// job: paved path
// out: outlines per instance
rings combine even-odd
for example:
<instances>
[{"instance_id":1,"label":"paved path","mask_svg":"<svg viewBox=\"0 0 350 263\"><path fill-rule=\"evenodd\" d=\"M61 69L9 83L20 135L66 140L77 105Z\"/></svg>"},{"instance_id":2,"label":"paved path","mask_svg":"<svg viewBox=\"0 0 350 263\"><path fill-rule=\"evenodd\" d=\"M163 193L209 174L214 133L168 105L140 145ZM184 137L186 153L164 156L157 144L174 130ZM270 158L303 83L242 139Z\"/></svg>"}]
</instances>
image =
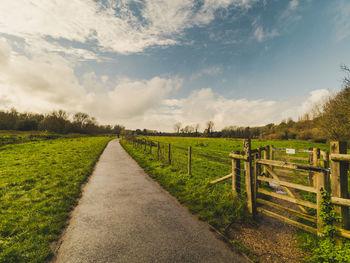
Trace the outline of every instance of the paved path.
<instances>
[{"instance_id":1,"label":"paved path","mask_svg":"<svg viewBox=\"0 0 350 263\"><path fill-rule=\"evenodd\" d=\"M184 208L145 173L131 157L126 153L117 140L113 140L109 143L101 157L88 183L84 189L83 197L74 211L69 225L63 237L57 256L53 261L65 263L74 262L80 263L95 262L151 262L169 263L174 262L247 262L241 256L234 253L221 241L216 238L205 223L199 221Z\"/></svg>"}]
</instances>

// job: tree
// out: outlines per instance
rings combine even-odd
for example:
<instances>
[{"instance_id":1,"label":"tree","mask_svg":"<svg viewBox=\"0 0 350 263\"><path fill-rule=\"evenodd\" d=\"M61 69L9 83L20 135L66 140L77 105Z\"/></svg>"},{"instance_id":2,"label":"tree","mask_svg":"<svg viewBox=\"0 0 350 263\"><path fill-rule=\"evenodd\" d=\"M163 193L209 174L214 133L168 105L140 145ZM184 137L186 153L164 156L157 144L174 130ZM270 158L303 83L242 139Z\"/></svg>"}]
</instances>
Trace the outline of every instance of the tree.
<instances>
[{"instance_id":1,"label":"tree","mask_svg":"<svg viewBox=\"0 0 350 263\"><path fill-rule=\"evenodd\" d=\"M315 110L316 114L316 119L319 126L323 132L324 132L328 139L335 140L350 140L350 75L350 70L347 66L342 66L342 68L347 74L344 80L344 86L342 90L334 95L329 97L327 101L321 105L316 106Z\"/></svg>"},{"instance_id":2,"label":"tree","mask_svg":"<svg viewBox=\"0 0 350 263\"><path fill-rule=\"evenodd\" d=\"M195 127L194 125L196 136L198 133L198 131L200 127L201 126L197 123L196 125L195 123Z\"/></svg>"},{"instance_id":3,"label":"tree","mask_svg":"<svg viewBox=\"0 0 350 263\"><path fill-rule=\"evenodd\" d=\"M214 128L214 122L212 121L208 121L206 124L207 129L206 127L206 129L208 134L212 133Z\"/></svg>"},{"instance_id":4,"label":"tree","mask_svg":"<svg viewBox=\"0 0 350 263\"><path fill-rule=\"evenodd\" d=\"M65 133L69 131L69 129L70 123L68 119L68 115L65 111L61 110L57 111L54 111L50 114L46 115L40 123L39 125L39 129L41 130L45 130L60 133Z\"/></svg>"},{"instance_id":5,"label":"tree","mask_svg":"<svg viewBox=\"0 0 350 263\"><path fill-rule=\"evenodd\" d=\"M73 120L74 124L78 127L76 128L83 129L84 125L88 122L89 118L90 118L88 114L80 112L79 112L75 114L74 113Z\"/></svg>"},{"instance_id":6,"label":"tree","mask_svg":"<svg viewBox=\"0 0 350 263\"><path fill-rule=\"evenodd\" d=\"M182 125L181 122L176 122L178 123L175 123L173 127L175 132L179 134L180 130Z\"/></svg>"},{"instance_id":7,"label":"tree","mask_svg":"<svg viewBox=\"0 0 350 263\"><path fill-rule=\"evenodd\" d=\"M114 126L113 129L113 133L117 135L119 138L120 136L125 129L125 127L121 125L118 125L118 124Z\"/></svg>"}]
</instances>

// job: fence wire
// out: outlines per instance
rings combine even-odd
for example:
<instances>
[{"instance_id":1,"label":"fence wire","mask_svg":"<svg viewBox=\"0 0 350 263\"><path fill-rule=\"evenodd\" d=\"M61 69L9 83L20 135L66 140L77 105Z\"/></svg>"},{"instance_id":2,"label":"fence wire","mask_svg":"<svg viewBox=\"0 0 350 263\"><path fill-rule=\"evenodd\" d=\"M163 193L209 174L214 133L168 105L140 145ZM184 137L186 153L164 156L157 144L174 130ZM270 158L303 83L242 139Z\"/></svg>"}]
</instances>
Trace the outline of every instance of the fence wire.
<instances>
[{"instance_id":1,"label":"fence wire","mask_svg":"<svg viewBox=\"0 0 350 263\"><path fill-rule=\"evenodd\" d=\"M132 145L134 148L147 154L155 161L159 161L166 165L171 165L172 169L185 173L189 173L189 149L185 147L157 141L141 138L124 138L127 143ZM211 150L209 154L204 153L195 148L191 148L191 176L195 176L207 181L211 181L232 173L232 158L222 156L222 150L215 155L215 151ZM234 187L241 198L245 198L246 189L245 176L243 161L240 161L240 168L236 168L235 177L237 182ZM220 183L232 187L232 180L228 179L224 182Z\"/></svg>"}]
</instances>

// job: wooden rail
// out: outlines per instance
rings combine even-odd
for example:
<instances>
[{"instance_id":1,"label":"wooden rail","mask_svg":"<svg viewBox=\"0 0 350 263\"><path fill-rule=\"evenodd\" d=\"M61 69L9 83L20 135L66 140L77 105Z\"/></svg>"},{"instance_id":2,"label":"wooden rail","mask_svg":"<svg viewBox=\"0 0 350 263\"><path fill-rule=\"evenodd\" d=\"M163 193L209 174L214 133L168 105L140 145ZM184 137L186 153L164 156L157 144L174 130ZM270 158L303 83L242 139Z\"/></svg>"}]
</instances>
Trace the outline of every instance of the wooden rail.
<instances>
[{"instance_id":1,"label":"wooden rail","mask_svg":"<svg viewBox=\"0 0 350 263\"><path fill-rule=\"evenodd\" d=\"M257 160L257 163L261 164L270 165L272 166L284 168L297 170L299 169L313 171L319 172L328 171L327 169L319 167L315 167L310 165L304 164L299 164L287 162L271 160L259 159L261 160Z\"/></svg>"},{"instance_id":2,"label":"wooden rail","mask_svg":"<svg viewBox=\"0 0 350 263\"><path fill-rule=\"evenodd\" d=\"M287 182L279 180L268 178L260 176L258 176L257 179L261 181L269 182L270 183L274 183L283 186L289 187L300 190L315 193L317 193L317 190L313 187L306 186L298 184Z\"/></svg>"},{"instance_id":3,"label":"wooden rail","mask_svg":"<svg viewBox=\"0 0 350 263\"><path fill-rule=\"evenodd\" d=\"M341 198L337 197L331 197L331 202L334 204L338 205L349 206L350 208L350 199Z\"/></svg>"},{"instance_id":4,"label":"wooden rail","mask_svg":"<svg viewBox=\"0 0 350 263\"><path fill-rule=\"evenodd\" d=\"M293 203L305 206L310 208L317 209L317 205L314 203L302 200L301 200L284 195L272 192L262 189L258 189L258 193L259 193L273 197L277 198Z\"/></svg>"},{"instance_id":5,"label":"wooden rail","mask_svg":"<svg viewBox=\"0 0 350 263\"><path fill-rule=\"evenodd\" d=\"M243 155L236 153L231 153L228 155L234 159L246 160L246 157Z\"/></svg>"},{"instance_id":6,"label":"wooden rail","mask_svg":"<svg viewBox=\"0 0 350 263\"><path fill-rule=\"evenodd\" d=\"M321 219L322 190L328 191L331 195L331 203L335 204L335 209L342 219L342 223L337 225L338 235L350 239L350 223L349 210L350 204L348 184L348 162L350 162L350 155L346 154L347 150L346 143L342 142L330 142L330 153L316 148L305 150L294 149L296 152L309 154L308 163L293 163L288 160L306 161L307 158L298 156L279 154L276 150L287 150L283 148L276 148L272 146L266 146L251 150L251 140L244 140L244 151L236 151L228 154L232 161L232 173L211 181L208 185L214 185L232 178L232 195L242 197L246 197L248 210L254 218L257 212L270 216L307 231L320 235L322 234L323 223ZM187 152L187 174L192 175L191 154L208 157L201 153L193 153L193 149L174 146L169 144L164 146L164 156L162 155L163 149L160 144L143 140L133 140L133 146L150 154L155 154L152 147L157 147L157 159L166 162L170 165L174 165L176 161L171 153L179 148ZM277 211L284 211L295 217L303 219L317 225L317 229L307 225L261 207L257 207L257 204L267 206ZM261 181L280 185L287 195L280 194L261 188ZM291 191L295 189L316 194L316 203L302 200L298 197L298 192ZM264 195L296 204L301 211L296 210L274 202L274 199L264 200ZM294 183L293 175L301 175L303 179L309 178L309 186ZM306 208L316 209L317 216L310 216ZM245 195L241 195L241 184L245 180ZM214 160L229 164L221 156ZM279 178L287 178L291 181L284 180Z\"/></svg>"},{"instance_id":7,"label":"wooden rail","mask_svg":"<svg viewBox=\"0 0 350 263\"><path fill-rule=\"evenodd\" d=\"M264 205L267 205L271 207L276 209L285 211L298 217L309 221L315 223L317 223L317 218L309 215L284 206L268 201L263 199L257 198L257 203Z\"/></svg>"},{"instance_id":8,"label":"wooden rail","mask_svg":"<svg viewBox=\"0 0 350 263\"><path fill-rule=\"evenodd\" d=\"M317 229L293 220L270 211L260 207L256 209L260 212L268 216L278 219L291 225L302 229L312 233L317 234Z\"/></svg>"},{"instance_id":9,"label":"wooden rail","mask_svg":"<svg viewBox=\"0 0 350 263\"><path fill-rule=\"evenodd\" d=\"M211 181L210 184L213 185L217 183L221 182L228 179L232 177L232 173L230 174L229 174L225 176L215 180Z\"/></svg>"},{"instance_id":10,"label":"wooden rail","mask_svg":"<svg viewBox=\"0 0 350 263\"><path fill-rule=\"evenodd\" d=\"M348 154L331 154L330 157L331 160L336 161L346 161L350 162L350 155Z\"/></svg>"},{"instance_id":11,"label":"wooden rail","mask_svg":"<svg viewBox=\"0 0 350 263\"><path fill-rule=\"evenodd\" d=\"M275 171L274 171L270 168L268 166L264 165L264 167L269 174L274 178L272 179L280 180L279 176L277 175ZM295 196L293 192L287 187L283 187L284 191L286 191L286 192L290 197L295 198ZM298 206L299 208L302 212L307 213L309 212L303 207L304 206L298 205Z\"/></svg>"}]
</instances>

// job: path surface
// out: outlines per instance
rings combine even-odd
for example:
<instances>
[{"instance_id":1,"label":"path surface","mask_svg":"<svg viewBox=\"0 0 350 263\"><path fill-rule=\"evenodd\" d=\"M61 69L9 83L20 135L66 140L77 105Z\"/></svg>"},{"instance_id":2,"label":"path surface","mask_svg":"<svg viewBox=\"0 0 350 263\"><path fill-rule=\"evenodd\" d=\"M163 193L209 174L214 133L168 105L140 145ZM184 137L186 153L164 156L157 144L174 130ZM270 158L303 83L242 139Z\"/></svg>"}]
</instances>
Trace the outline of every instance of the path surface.
<instances>
[{"instance_id":1,"label":"path surface","mask_svg":"<svg viewBox=\"0 0 350 263\"><path fill-rule=\"evenodd\" d=\"M199 221L184 208L147 175L130 156L126 153L117 140L113 140L109 143L101 157L87 185L85 186L83 196L73 213L70 223L62 239L62 243L54 260L52 261L65 263L74 262L129 262L160 262L164 263L177 262L247 262L241 256L236 254L228 248L226 244L216 238L205 223Z\"/></svg>"}]
</instances>

